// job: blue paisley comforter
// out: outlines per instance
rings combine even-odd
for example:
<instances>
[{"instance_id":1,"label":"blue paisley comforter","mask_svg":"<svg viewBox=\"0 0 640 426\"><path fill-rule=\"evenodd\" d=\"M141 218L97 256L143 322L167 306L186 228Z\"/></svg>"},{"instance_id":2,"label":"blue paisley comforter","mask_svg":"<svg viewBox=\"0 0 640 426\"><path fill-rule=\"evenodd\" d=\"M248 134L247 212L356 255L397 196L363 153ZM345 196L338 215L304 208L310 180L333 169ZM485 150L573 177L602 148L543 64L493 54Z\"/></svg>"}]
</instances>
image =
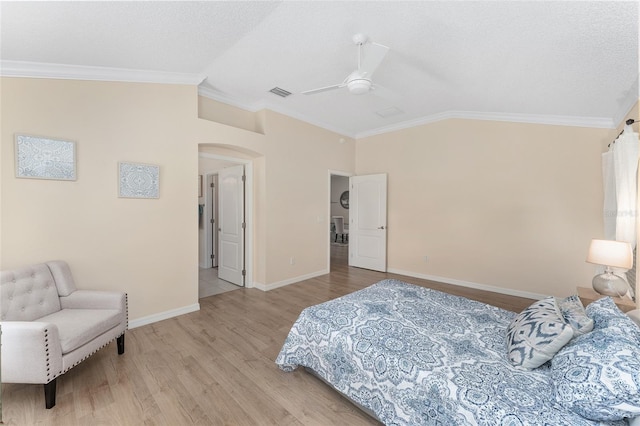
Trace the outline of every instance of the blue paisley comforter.
<instances>
[{"instance_id":1,"label":"blue paisley comforter","mask_svg":"<svg viewBox=\"0 0 640 426\"><path fill-rule=\"evenodd\" d=\"M555 402L548 364L531 371L515 369L506 357L506 330L515 313L464 298L394 280L384 280L369 287L334 300L304 309L293 326L276 360L277 365L284 371L292 371L299 366L308 367L346 396L373 413L386 425L534 425L573 426L603 424L623 426L627 422L607 423L592 422L564 409Z\"/></svg>"}]
</instances>

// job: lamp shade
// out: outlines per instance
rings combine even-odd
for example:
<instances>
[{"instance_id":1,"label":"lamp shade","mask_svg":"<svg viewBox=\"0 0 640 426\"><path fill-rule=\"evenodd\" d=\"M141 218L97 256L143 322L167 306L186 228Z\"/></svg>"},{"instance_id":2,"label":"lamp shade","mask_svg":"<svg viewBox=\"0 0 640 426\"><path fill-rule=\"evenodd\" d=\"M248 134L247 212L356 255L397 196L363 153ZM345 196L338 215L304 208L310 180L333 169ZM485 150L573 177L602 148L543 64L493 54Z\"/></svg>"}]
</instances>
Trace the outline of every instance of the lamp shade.
<instances>
[{"instance_id":1,"label":"lamp shade","mask_svg":"<svg viewBox=\"0 0 640 426\"><path fill-rule=\"evenodd\" d=\"M630 244L626 242L607 240L592 239L586 261L595 264L630 269L633 265L633 252Z\"/></svg>"}]
</instances>

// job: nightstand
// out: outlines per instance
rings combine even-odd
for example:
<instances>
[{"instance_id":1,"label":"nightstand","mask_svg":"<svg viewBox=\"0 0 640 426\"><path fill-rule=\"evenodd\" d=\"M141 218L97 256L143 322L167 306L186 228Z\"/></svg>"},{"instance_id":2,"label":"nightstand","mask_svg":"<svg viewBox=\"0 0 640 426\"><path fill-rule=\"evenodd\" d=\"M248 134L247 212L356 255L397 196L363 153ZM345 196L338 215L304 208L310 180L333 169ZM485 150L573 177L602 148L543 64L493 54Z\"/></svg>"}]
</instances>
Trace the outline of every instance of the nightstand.
<instances>
[{"instance_id":1,"label":"nightstand","mask_svg":"<svg viewBox=\"0 0 640 426\"><path fill-rule=\"evenodd\" d=\"M605 296L598 293L591 288L583 287L577 287L578 296L579 296L582 302L585 307L590 303L601 298ZM615 303L623 312L627 312L636 308L635 302L629 298L613 297L612 298Z\"/></svg>"}]
</instances>

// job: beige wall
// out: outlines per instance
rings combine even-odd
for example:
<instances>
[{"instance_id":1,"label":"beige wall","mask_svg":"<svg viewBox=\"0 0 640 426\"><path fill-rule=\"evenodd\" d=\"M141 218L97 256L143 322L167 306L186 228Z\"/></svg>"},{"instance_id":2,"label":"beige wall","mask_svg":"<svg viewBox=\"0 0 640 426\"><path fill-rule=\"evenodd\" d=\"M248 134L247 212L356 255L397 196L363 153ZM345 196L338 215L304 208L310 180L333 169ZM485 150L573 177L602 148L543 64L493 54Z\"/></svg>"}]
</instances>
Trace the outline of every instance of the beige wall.
<instances>
[{"instance_id":1,"label":"beige wall","mask_svg":"<svg viewBox=\"0 0 640 426\"><path fill-rule=\"evenodd\" d=\"M69 262L79 288L123 290L129 294L129 316L130 320L197 304L197 161L197 145L188 131L196 119L196 88L187 86L9 78L3 78L1 98L2 108L2 175L2 255L0 262L2 270L54 259L62 259ZM14 137L14 133L25 133L77 141L77 180L73 182L14 178ZM141 162L160 165L160 199L118 199L117 161Z\"/></svg>"},{"instance_id":2,"label":"beige wall","mask_svg":"<svg viewBox=\"0 0 640 426\"><path fill-rule=\"evenodd\" d=\"M42 79L1 78L1 133L0 268L7 269L52 259L64 259L70 263L79 287L123 290L129 293L129 319L141 322L161 316L197 308L198 241L197 184L199 149L252 160L254 179L253 280L266 287L325 270L327 257L329 169L352 171L355 165L353 140L340 145L340 135L267 111L255 113L255 119L261 129L269 121L271 132L267 135L198 117L197 88L188 86ZM72 182L20 179L14 178L14 133L26 133L77 141L78 181ZM153 200L121 199L117 197L117 161L143 162L160 165L160 198ZM289 265L289 256L296 256L296 265Z\"/></svg>"},{"instance_id":3,"label":"beige wall","mask_svg":"<svg viewBox=\"0 0 640 426\"><path fill-rule=\"evenodd\" d=\"M198 115L200 118L228 125L234 127L260 133L262 132L262 125L260 120L258 114L222 103L203 96L198 96Z\"/></svg>"},{"instance_id":4,"label":"beige wall","mask_svg":"<svg viewBox=\"0 0 640 426\"><path fill-rule=\"evenodd\" d=\"M266 283L270 285L286 282L292 278L327 272L329 220L329 170L353 172L355 164L355 140L271 111L266 111L265 132L267 143L265 172L266 198ZM343 144L339 139L346 139ZM291 265L292 256L295 264Z\"/></svg>"},{"instance_id":5,"label":"beige wall","mask_svg":"<svg viewBox=\"0 0 640 426\"><path fill-rule=\"evenodd\" d=\"M466 282L543 295L566 295L575 293L575 286L589 286L595 269L584 262L590 238L603 237L602 213L601 151L618 134L613 130L468 120L447 120L414 128L357 140L357 174L387 172L388 177L388 264L390 269Z\"/></svg>"},{"instance_id":6,"label":"beige wall","mask_svg":"<svg viewBox=\"0 0 640 426\"><path fill-rule=\"evenodd\" d=\"M588 285L594 270L583 262L589 239L602 235L600 153L618 131L492 122L451 120L355 141L337 134L270 111L254 113L260 133L198 117L198 91L192 86L10 78L1 78L0 213L0 268L5 269L53 259L68 260L80 287L128 291L131 321L197 306L198 241L197 234L197 200L198 150L213 149L238 158L252 158L254 175L253 276L266 289L327 271L329 217L329 171L389 174L389 268L542 294L569 294L576 285ZM78 144L78 180L74 182L20 179L14 177L14 133L26 133L73 140ZM141 162L161 165L161 197L155 201L117 198L117 161Z\"/></svg>"},{"instance_id":7,"label":"beige wall","mask_svg":"<svg viewBox=\"0 0 640 426\"><path fill-rule=\"evenodd\" d=\"M344 136L268 110L263 110L254 114L238 109L238 119L244 122L237 125L246 130L249 115L255 118L259 132L253 134L244 142L239 142L242 131L238 130L239 135L215 137L215 141L200 137L200 151L234 157L233 151L242 151L235 156L239 158L253 158L254 176L254 216L253 281L260 288L267 289L327 272L329 220L329 169L353 173L355 165L355 141ZM224 114L214 114L213 111L232 111L214 101L199 99L201 124L220 119L226 122L234 122L229 118L222 118Z\"/></svg>"}]
</instances>

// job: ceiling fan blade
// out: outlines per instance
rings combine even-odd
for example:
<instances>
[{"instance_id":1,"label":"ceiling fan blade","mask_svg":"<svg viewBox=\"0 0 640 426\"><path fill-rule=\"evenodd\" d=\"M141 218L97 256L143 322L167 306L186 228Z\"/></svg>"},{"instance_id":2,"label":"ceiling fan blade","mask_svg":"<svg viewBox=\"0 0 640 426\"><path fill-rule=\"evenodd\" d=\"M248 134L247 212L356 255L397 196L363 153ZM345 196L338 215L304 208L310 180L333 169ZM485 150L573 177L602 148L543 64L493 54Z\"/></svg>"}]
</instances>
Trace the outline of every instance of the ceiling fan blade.
<instances>
[{"instance_id":1,"label":"ceiling fan blade","mask_svg":"<svg viewBox=\"0 0 640 426\"><path fill-rule=\"evenodd\" d=\"M323 92L332 90L344 87L346 85L345 83L341 83L341 84L334 85L310 90L302 92L301 93L306 95L310 95Z\"/></svg>"},{"instance_id":2,"label":"ceiling fan blade","mask_svg":"<svg viewBox=\"0 0 640 426\"><path fill-rule=\"evenodd\" d=\"M373 43L362 45L362 57L360 63L360 72L369 78L375 71L384 59L390 49L386 46L371 42Z\"/></svg>"}]
</instances>

